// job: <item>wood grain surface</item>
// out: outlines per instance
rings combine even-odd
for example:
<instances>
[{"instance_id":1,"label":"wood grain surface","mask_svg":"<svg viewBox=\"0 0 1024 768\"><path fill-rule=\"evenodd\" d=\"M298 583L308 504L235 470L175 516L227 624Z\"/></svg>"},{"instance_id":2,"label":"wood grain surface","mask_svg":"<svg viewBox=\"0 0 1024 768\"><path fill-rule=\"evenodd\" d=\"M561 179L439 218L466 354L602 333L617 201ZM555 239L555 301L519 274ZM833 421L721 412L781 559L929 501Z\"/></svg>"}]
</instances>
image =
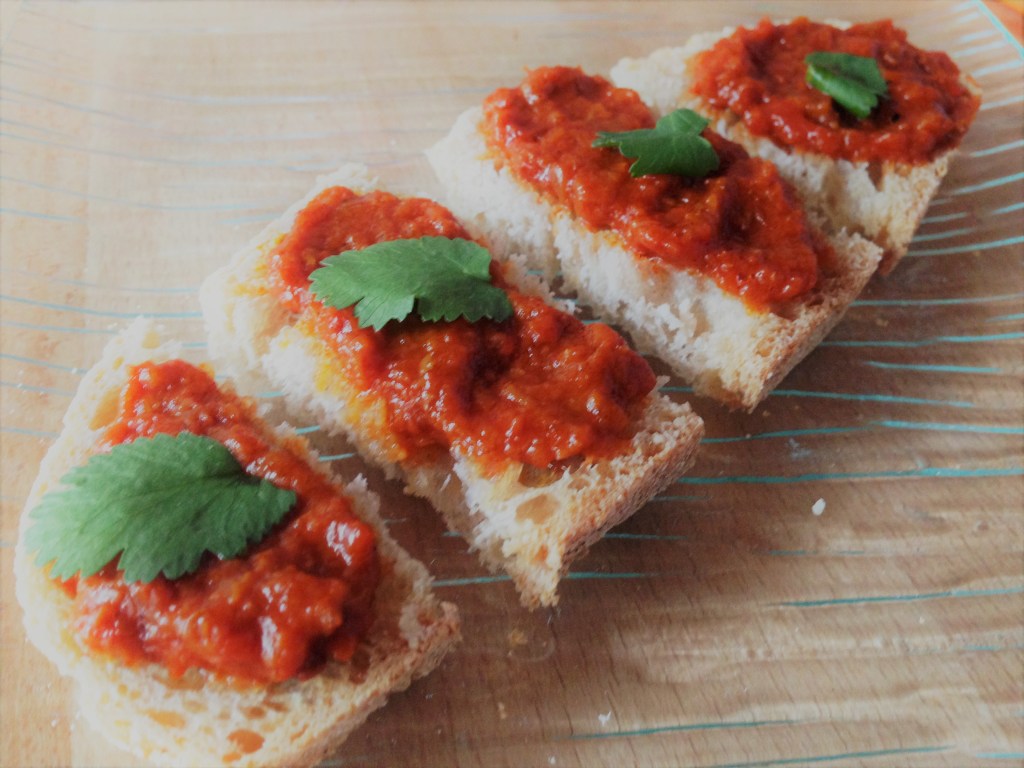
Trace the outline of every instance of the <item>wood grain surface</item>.
<instances>
[{"instance_id":1,"label":"wood grain surface","mask_svg":"<svg viewBox=\"0 0 1024 768\"><path fill-rule=\"evenodd\" d=\"M1024 764L1024 233L1024 51L980 1L828 3L827 14L861 20L892 15L921 47L947 50L983 87L986 101L908 255L891 278L874 281L832 334L753 415L731 413L671 380L672 396L690 400L708 425L697 466L577 562L554 611L525 612L507 580L489 576L429 508L370 471L395 535L435 573L439 591L462 609L465 640L436 673L391 700L326 763L333 766L1004 766ZM526 67L563 62L605 75L615 62L723 25L824 12L825 3L763 2L268 2L60 3L1 1L0 114L2 493L0 636L0 761L5 766L128 766L137 762L101 742L78 718L71 689L24 638L10 570L17 523L27 491L82 374L111 335L139 313L154 316L200 360L205 343L195 290L203 277L313 184L314 177L347 161L367 162L382 179L438 192L421 152L444 134L457 114L497 87L517 83ZM343 444L318 443L342 474L368 472Z\"/></svg>"}]
</instances>

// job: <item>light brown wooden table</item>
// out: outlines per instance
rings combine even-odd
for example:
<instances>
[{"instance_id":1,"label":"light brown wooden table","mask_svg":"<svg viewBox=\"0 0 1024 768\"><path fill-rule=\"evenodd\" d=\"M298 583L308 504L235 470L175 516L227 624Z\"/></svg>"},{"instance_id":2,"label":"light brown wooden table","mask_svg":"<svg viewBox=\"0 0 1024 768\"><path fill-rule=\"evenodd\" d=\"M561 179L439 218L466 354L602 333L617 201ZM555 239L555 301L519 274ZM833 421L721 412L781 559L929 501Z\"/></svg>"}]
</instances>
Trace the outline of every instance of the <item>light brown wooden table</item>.
<instances>
[{"instance_id":1,"label":"light brown wooden table","mask_svg":"<svg viewBox=\"0 0 1024 768\"><path fill-rule=\"evenodd\" d=\"M428 508L370 472L396 536L434 571L441 593L462 608L465 641L437 672L396 697L346 743L329 765L528 766L1009 766L1024 763L1024 343L1022 50L979 1L831 3L826 13L858 20L893 14L920 46L947 50L985 89L985 103L907 258L889 279L874 282L834 332L753 415L729 413L708 400L692 400L709 429L698 465L577 563L556 610L528 613L519 607L509 582L490 578ZM139 312L155 316L199 358L204 340L195 291L202 278L311 185L315 176L349 160L367 162L385 182L404 180L437 191L420 152L444 134L457 113L536 65L564 62L605 74L615 61L724 25L824 11L825 4L775 2L61 3L1 1L0 111L2 523L0 531L0 722L3 766L125 766L135 762L100 742L77 717L70 689L23 637L11 576L12 548L23 500L80 377L112 333ZM335 462L342 473L366 471L355 458ZM673 380L677 398L692 398Z\"/></svg>"}]
</instances>

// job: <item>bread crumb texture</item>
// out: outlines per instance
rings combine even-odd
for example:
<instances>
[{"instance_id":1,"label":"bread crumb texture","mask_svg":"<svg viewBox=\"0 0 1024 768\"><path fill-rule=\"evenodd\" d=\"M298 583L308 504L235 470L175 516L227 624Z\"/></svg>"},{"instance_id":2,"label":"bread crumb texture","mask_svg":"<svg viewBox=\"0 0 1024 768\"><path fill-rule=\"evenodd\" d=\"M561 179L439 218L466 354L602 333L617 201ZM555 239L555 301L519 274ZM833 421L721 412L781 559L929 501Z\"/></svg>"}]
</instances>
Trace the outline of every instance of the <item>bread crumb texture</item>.
<instances>
[{"instance_id":1,"label":"bread crumb texture","mask_svg":"<svg viewBox=\"0 0 1024 768\"><path fill-rule=\"evenodd\" d=\"M247 392L268 386L283 392L285 402L295 420L321 424L328 432L345 436L366 459L403 483L407 492L426 499L443 515L448 526L465 538L490 570L510 574L526 606L554 605L559 581L571 562L585 552L606 530L628 517L691 464L703 430L703 422L686 406L658 393L651 395L631 443L622 454L606 460L588 461L564 471L538 473L514 462L495 479L480 462L457 452L430 462L409 462L396 455L378 408L356 412L350 405L355 395L331 363L332 355L325 343L280 309L267 290L253 290L267 285L263 265L275 242L288 231L297 212L323 188L340 183L360 193L376 187L362 166L347 166L319 181L317 187L202 285L201 302L209 334L210 352ZM522 277L522 291L545 295L535 276L522 276L534 265L525 257L515 257L510 275Z\"/></svg>"},{"instance_id":2,"label":"bread crumb texture","mask_svg":"<svg viewBox=\"0 0 1024 768\"><path fill-rule=\"evenodd\" d=\"M865 237L884 251L878 269L883 274L888 274L905 254L931 200L946 174L956 149L948 150L927 163L914 164L889 160L881 162L852 162L815 153L785 148L747 131L738 114L714 108L691 92L690 60L732 34L736 28L728 27L719 32L700 33L690 38L683 46L657 49L645 58L623 58L611 69L611 79L618 85L636 90L659 116L679 107L688 107L712 119L712 129L743 145L750 153L770 160L797 190L805 205L820 216L827 231L833 234L847 232ZM968 75L962 75L962 83L972 93L980 97L980 88ZM828 24L840 28L851 26L847 21L827 20Z\"/></svg>"},{"instance_id":3,"label":"bread crumb texture","mask_svg":"<svg viewBox=\"0 0 1024 768\"><path fill-rule=\"evenodd\" d=\"M92 727L118 746L156 765L312 765L328 754L392 692L398 691L435 667L460 636L456 607L439 601L432 594L429 575L421 564L411 559L388 534L380 518L377 498L359 477L345 485L332 477L339 490L351 496L358 515L376 528L383 573L375 601L376 621L358 652L363 662L358 666L333 663L312 678L265 686L239 687L194 670L174 679L160 665L146 664L131 667L87 653L71 631L72 601L35 563L23 542L28 513L70 468L83 464L110 416L106 416L111 391L120 391L131 364L177 358L180 348L172 342L159 345L153 325L140 319L109 343L98 363L87 373L65 416L63 430L45 457L23 513L15 555L16 590L29 639L66 675L74 679L80 711ZM288 428L279 428L276 437L304 447L305 442ZM318 471L325 470L306 454Z\"/></svg>"},{"instance_id":4,"label":"bread crumb texture","mask_svg":"<svg viewBox=\"0 0 1024 768\"><path fill-rule=\"evenodd\" d=\"M427 151L428 157L445 191L445 201L474 235L486 239L499 259L527 253L529 267L552 281L557 273L565 287L606 321L624 329L642 352L660 357L698 392L736 408L752 410L834 326L874 272L882 255L878 247L861 237L841 230L828 238L840 262L834 274L827 275L815 291L790 305L786 314L750 311L741 299L722 290L711 279L691 271L663 269L648 259L636 259L609 231L590 232L567 210L550 204L493 162L480 129L482 110L474 107L460 115L448 136Z\"/></svg>"}]
</instances>

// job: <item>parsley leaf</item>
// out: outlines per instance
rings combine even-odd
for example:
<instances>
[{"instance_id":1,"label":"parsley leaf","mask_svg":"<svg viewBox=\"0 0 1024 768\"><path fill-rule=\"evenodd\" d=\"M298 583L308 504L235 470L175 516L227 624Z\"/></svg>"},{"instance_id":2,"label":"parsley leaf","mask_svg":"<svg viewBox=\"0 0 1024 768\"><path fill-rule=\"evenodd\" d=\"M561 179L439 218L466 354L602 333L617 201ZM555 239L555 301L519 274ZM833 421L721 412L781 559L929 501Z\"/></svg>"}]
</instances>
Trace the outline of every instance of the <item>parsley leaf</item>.
<instances>
[{"instance_id":1,"label":"parsley leaf","mask_svg":"<svg viewBox=\"0 0 1024 768\"><path fill-rule=\"evenodd\" d=\"M653 129L643 129L621 132L599 132L592 145L597 148L617 147L623 156L636 159L629 169L632 177L652 174L672 174L701 179L719 167L719 159L711 144L699 134L709 124L706 119L689 109L679 109L661 117Z\"/></svg>"},{"instance_id":2,"label":"parsley leaf","mask_svg":"<svg viewBox=\"0 0 1024 768\"><path fill-rule=\"evenodd\" d=\"M830 96L843 107L858 118L866 118L877 105L879 98L888 96L887 84L875 59L837 52L822 52L809 53L804 59L807 66L806 80L807 84Z\"/></svg>"},{"instance_id":3,"label":"parsley leaf","mask_svg":"<svg viewBox=\"0 0 1024 768\"><path fill-rule=\"evenodd\" d=\"M463 315L472 323L485 316L501 322L512 314L512 305L505 291L492 284L489 270L491 255L486 249L471 241L459 238L422 237L381 242L359 250L348 251L325 259L320 267L311 274L312 291L323 303L342 309L355 304L355 314L360 326L379 330L390 320L402 320L415 310L425 321L454 320Z\"/></svg>"},{"instance_id":4,"label":"parsley leaf","mask_svg":"<svg viewBox=\"0 0 1024 768\"><path fill-rule=\"evenodd\" d=\"M120 554L118 565L126 581L151 581L161 572L171 580L196 570L206 550L222 558L233 558L264 537L295 503L295 493L249 475L229 451L218 441L183 431L176 436L161 434L114 446L110 452L92 456L86 464L72 469L62 477L62 487L47 493L30 515L33 525L26 533L26 544L41 566L53 561L52 577L92 576Z\"/></svg>"}]
</instances>

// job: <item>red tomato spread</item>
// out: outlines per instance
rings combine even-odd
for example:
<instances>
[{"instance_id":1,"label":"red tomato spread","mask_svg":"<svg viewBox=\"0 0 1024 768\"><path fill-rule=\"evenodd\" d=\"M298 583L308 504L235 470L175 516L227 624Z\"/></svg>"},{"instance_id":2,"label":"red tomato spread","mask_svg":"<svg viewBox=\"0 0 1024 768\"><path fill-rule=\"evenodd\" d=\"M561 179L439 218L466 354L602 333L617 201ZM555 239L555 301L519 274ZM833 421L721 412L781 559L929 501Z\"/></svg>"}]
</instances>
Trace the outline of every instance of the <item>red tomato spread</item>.
<instances>
[{"instance_id":1,"label":"red tomato spread","mask_svg":"<svg viewBox=\"0 0 1024 768\"><path fill-rule=\"evenodd\" d=\"M374 530L354 516L350 502L287 446L272 442L238 396L220 391L208 373L182 361L136 365L121 398L119 416L103 436L98 450L160 433L176 434L186 431L216 439L227 447L248 473L295 492L298 501L271 533L241 557L223 560L208 554L197 571L171 581L160 575L151 583L125 582L112 563L94 576L64 582L75 601L75 631L90 648L129 663L158 662L176 676L193 667L245 681L274 682L309 675L329 660L349 661L373 620L372 605L379 574Z\"/></svg>"},{"instance_id":2,"label":"red tomato spread","mask_svg":"<svg viewBox=\"0 0 1024 768\"><path fill-rule=\"evenodd\" d=\"M711 278L724 290L742 298L751 308L764 309L811 292L819 278L819 256L829 248L810 228L792 190L770 163L747 155L743 148L706 129L703 134L719 155L720 169L701 179L655 173L633 179L629 171L632 161L613 149L591 147L599 131L627 131L654 127L654 117L633 90L616 88L603 78L588 76L578 69L558 67L533 70L518 88L496 90L484 103L484 134L497 163L557 205L565 207L591 231L614 231L633 254L674 268L692 270Z\"/></svg>"},{"instance_id":3,"label":"red tomato spread","mask_svg":"<svg viewBox=\"0 0 1024 768\"><path fill-rule=\"evenodd\" d=\"M717 109L734 111L753 134L769 138L776 144L852 161L893 161L921 164L958 145L978 109L980 100L963 86L957 66L945 53L923 51L907 43L907 35L888 20L852 26L845 31L801 18L782 26L765 20L752 30L742 28L695 58L692 67L692 91ZM889 91L867 118L859 120L834 103L830 96L806 84L806 55L821 51L838 52L876 59Z\"/></svg>"},{"instance_id":4,"label":"red tomato spread","mask_svg":"<svg viewBox=\"0 0 1024 768\"><path fill-rule=\"evenodd\" d=\"M309 290L309 274L328 256L383 241L426 236L470 238L447 209L429 200L397 197L379 190L361 195L340 186L323 191L297 217L293 227L270 258L270 278L278 294L290 311L303 313L298 321L327 341L333 358L329 364L368 409L384 404L385 437L401 461L434 459L454 448L477 459L496 473L514 461L539 468L555 468L576 457L599 457L620 450L634 435L636 419L656 381L650 366L605 324L585 324L506 284L496 263L492 261L492 280L507 291L515 312L508 320L424 322L414 315L376 331L358 326L351 309L335 309L316 300Z\"/></svg>"}]
</instances>

